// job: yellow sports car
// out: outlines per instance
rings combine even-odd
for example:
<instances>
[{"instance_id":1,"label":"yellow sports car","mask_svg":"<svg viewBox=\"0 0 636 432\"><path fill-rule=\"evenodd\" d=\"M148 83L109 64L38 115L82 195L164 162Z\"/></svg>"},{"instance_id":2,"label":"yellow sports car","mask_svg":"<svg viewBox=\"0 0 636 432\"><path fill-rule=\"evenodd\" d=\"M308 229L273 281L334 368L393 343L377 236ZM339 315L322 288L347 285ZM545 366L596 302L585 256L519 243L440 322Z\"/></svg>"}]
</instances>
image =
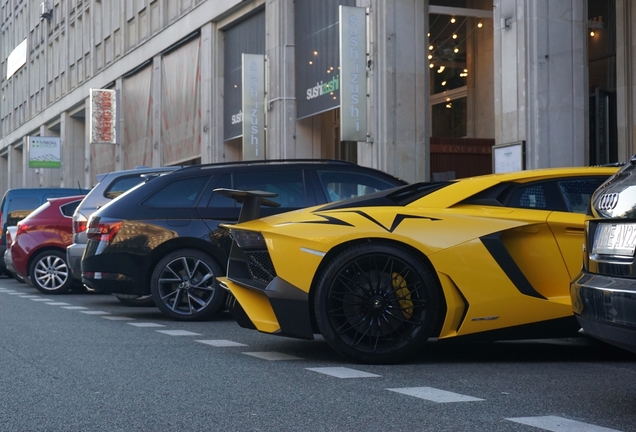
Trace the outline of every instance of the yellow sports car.
<instances>
[{"instance_id":1,"label":"yellow sports car","mask_svg":"<svg viewBox=\"0 0 636 432\"><path fill-rule=\"evenodd\" d=\"M601 183L618 170L617 166L543 169L491 175L446 182L417 183L366 196L264 218L227 226L234 241L226 275L218 281L231 294L227 306L241 326L277 335L308 339L319 333L338 352L352 360L369 363L395 363L410 357L431 338L442 340L466 336L493 339L556 337L575 334L580 329L573 316L569 293L569 281L581 270L584 221L592 193ZM254 204L243 194L239 200L253 212ZM255 200L267 200L254 191Z\"/></svg>"}]
</instances>

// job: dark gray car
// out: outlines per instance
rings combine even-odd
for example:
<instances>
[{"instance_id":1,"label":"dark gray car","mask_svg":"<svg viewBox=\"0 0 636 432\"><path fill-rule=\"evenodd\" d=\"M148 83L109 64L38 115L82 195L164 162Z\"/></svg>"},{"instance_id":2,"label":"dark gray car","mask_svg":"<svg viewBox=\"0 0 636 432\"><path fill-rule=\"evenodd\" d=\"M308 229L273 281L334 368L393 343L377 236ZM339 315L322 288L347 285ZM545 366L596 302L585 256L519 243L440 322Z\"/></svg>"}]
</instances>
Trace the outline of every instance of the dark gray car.
<instances>
[{"instance_id":1,"label":"dark gray car","mask_svg":"<svg viewBox=\"0 0 636 432\"><path fill-rule=\"evenodd\" d=\"M622 169L599 187L592 197L591 209L592 217L586 224L586 242L583 246L583 271L571 282L570 291L574 313L585 333L591 336L626 349L636 353L636 154Z\"/></svg>"}]
</instances>

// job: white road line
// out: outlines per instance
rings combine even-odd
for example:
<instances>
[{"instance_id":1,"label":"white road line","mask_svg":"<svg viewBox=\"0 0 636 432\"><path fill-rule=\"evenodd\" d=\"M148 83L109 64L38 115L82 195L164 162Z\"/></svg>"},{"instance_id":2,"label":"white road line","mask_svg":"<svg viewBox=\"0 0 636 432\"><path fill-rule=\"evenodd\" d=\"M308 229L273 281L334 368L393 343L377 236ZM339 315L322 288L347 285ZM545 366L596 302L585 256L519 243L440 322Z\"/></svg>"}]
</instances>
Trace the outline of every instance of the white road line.
<instances>
[{"instance_id":1,"label":"white road line","mask_svg":"<svg viewBox=\"0 0 636 432\"><path fill-rule=\"evenodd\" d=\"M31 298L30 300L34 301L43 302L50 302L54 301L53 299L45 298Z\"/></svg>"},{"instance_id":2,"label":"white road line","mask_svg":"<svg viewBox=\"0 0 636 432\"><path fill-rule=\"evenodd\" d=\"M157 332L165 334L172 336L200 336L201 334L188 331L184 330L156 330Z\"/></svg>"},{"instance_id":3,"label":"white road line","mask_svg":"<svg viewBox=\"0 0 636 432\"><path fill-rule=\"evenodd\" d=\"M506 420L518 423L535 427L541 429L556 432L621 432L617 430L593 425L556 416L540 416L538 417L507 418Z\"/></svg>"},{"instance_id":4,"label":"white road line","mask_svg":"<svg viewBox=\"0 0 636 432\"><path fill-rule=\"evenodd\" d=\"M44 304L46 304L56 306L67 306L71 304L64 302L48 302Z\"/></svg>"},{"instance_id":5,"label":"white road line","mask_svg":"<svg viewBox=\"0 0 636 432\"><path fill-rule=\"evenodd\" d=\"M248 345L240 343L227 340L199 340L195 341L198 342L216 347L229 347L248 346Z\"/></svg>"},{"instance_id":6,"label":"white road line","mask_svg":"<svg viewBox=\"0 0 636 432\"><path fill-rule=\"evenodd\" d=\"M101 316L101 318L102 318L114 321L135 320L136 319L123 316Z\"/></svg>"},{"instance_id":7,"label":"white road line","mask_svg":"<svg viewBox=\"0 0 636 432\"><path fill-rule=\"evenodd\" d=\"M446 391L430 387L412 387L408 388L399 388L387 389L387 390L423 399L438 403L467 402L482 401L485 399L482 399Z\"/></svg>"},{"instance_id":8,"label":"white road line","mask_svg":"<svg viewBox=\"0 0 636 432\"><path fill-rule=\"evenodd\" d=\"M89 308L81 306L62 306L63 309L74 310L88 310Z\"/></svg>"},{"instance_id":9,"label":"white road line","mask_svg":"<svg viewBox=\"0 0 636 432\"><path fill-rule=\"evenodd\" d=\"M243 352L243 354L249 355L255 357L265 360L272 361L282 361L297 360L301 360L301 358L289 355L283 353L273 352Z\"/></svg>"},{"instance_id":10,"label":"white road line","mask_svg":"<svg viewBox=\"0 0 636 432\"><path fill-rule=\"evenodd\" d=\"M321 368L305 368L308 370L332 376L338 378L364 378L381 377L381 375L378 375L349 368L343 367L323 367Z\"/></svg>"},{"instance_id":11,"label":"white road line","mask_svg":"<svg viewBox=\"0 0 636 432\"><path fill-rule=\"evenodd\" d=\"M148 322L143 322L139 323L126 323L129 325L137 327L145 327L143 328L152 327L165 327L164 325Z\"/></svg>"},{"instance_id":12,"label":"white road line","mask_svg":"<svg viewBox=\"0 0 636 432\"><path fill-rule=\"evenodd\" d=\"M103 311L92 311L88 310L90 311L79 311L82 313L90 315L107 315L110 313Z\"/></svg>"},{"instance_id":13,"label":"white road line","mask_svg":"<svg viewBox=\"0 0 636 432\"><path fill-rule=\"evenodd\" d=\"M5 293L12 293L17 291L14 290L4 289L0 289L0 292Z\"/></svg>"},{"instance_id":14,"label":"white road line","mask_svg":"<svg viewBox=\"0 0 636 432\"><path fill-rule=\"evenodd\" d=\"M22 295L25 293L21 292L8 292L9 295Z\"/></svg>"},{"instance_id":15,"label":"white road line","mask_svg":"<svg viewBox=\"0 0 636 432\"><path fill-rule=\"evenodd\" d=\"M19 297L24 298L37 298L40 296L34 295L22 295Z\"/></svg>"}]
</instances>

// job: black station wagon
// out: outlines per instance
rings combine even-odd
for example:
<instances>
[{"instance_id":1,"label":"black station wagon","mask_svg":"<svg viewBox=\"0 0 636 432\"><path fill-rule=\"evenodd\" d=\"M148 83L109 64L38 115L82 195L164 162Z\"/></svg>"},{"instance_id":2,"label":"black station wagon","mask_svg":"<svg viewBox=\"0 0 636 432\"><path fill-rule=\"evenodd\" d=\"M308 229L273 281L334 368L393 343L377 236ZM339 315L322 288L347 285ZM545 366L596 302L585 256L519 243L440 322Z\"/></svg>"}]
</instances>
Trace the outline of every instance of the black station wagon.
<instances>
[{"instance_id":1,"label":"black station wagon","mask_svg":"<svg viewBox=\"0 0 636 432\"><path fill-rule=\"evenodd\" d=\"M152 295L155 304L165 315L178 320L199 320L209 318L225 305L226 292L217 285L216 277L225 274L231 242L226 230L218 228L218 224L238 221L240 206L234 200L213 191L220 188L265 191L276 195L272 200L281 206L262 208L262 216L340 200L404 185L405 181L380 171L343 161L313 160L271 160L191 166L160 176L125 193L95 212L88 222L88 242L81 264L83 282L92 289L115 294Z\"/></svg>"}]
</instances>

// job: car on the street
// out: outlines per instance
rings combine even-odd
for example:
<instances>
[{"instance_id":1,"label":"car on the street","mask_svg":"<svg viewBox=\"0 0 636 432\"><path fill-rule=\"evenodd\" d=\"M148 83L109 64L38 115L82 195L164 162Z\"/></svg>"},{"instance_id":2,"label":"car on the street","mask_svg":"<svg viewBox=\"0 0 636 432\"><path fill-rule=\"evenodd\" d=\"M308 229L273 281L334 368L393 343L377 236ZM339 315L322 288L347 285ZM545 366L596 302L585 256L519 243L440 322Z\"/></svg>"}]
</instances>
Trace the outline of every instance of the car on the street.
<instances>
[{"instance_id":1,"label":"car on the street","mask_svg":"<svg viewBox=\"0 0 636 432\"><path fill-rule=\"evenodd\" d=\"M619 172L599 187L592 197L591 214L585 226L585 239L582 270L571 283L570 292L573 311L585 334L636 353L636 154L630 160Z\"/></svg>"},{"instance_id":2,"label":"car on the street","mask_svg":"<svg viewBox=\"0 0 636 432\"><path fill-rule=\"evenodd\" d=\"M4 253L4 260L6 272L9 272L15 280L21 283L25 283L25 279L20 275L16 271L13 265L11 253L11 247L14 242L15 236L17 232L17 226L8 226L6 232L6 241L7 245L6 249Z\"/></svg>"},{"instance_id":3,"label":"car on the street","mask_svg":"<svg viewBox=\"0 0 636 432\"><path fill-rule=\"evenodd\" d=\"M420 350L428 340L473 339L495 340L577 335L579 328L573 315L568 292L570 279L580 271L583 228L590 197L600 184L617 171L618 167L586 167L532 170L467 178L454 181L419 183L338 202L235 224L223 224L229 230L233 243L226 275L217 279L229 293L228 308L240 326L275 335L310 339L319 333L333 349L351 360L368 363L393 363L406 360Z\"/></svg>"},{"instance_id":4,"label":"car on the street","mask_svg":"<svg viewBox=\"0 0 636 432\"><path fill-rule=\"evenodd\" d=\"M95 211L128 190L158 175L174 171L181 166L157 167L147 167L143 166L132 169L113 171L96 175L97 183L82 201L73 214L73 242L66 248L67 261L71 272L76 279L81 280L81 261L87 242L86 230L88 220ZM123 303L130 306L142 306L155 305L150 296L143 296L123 294L114 294Z\"/></svg>"},{"instance_id":5,"label":"car on the street","mask_svg":"<svg viewBox=\"0 0 636 432\"><path fill-rule=\"evenodd\" d=\"M165 315L177 320L199 320L211 317L225 305L225 291L219 288L215 277L224 274L231 242L226 230L218 228L219 223L238 221L240 206L232 199L212 192L217 188L223 188L267 191L278 194L273 199L279 207L271 207L263 211L270 214L297 209L405 185L405 181L378 170L343 161L310 159L306 160L276 160L235 162L190 166L156 178L127 192L95 212L88 221L86 249L81 262L82 280L88 287L101 292L135 295L151 295L156 305Z\"/></svg>"},{"instance_id":6,"label":"car on the street","mask_svg":"<svg viewBox=\"0 0 636 432\"><path fill-rule=\"evenodd\" d=\"M0 251L0 255L4 256L8 243L6 238L7 228L11 226L17 226L18 222L26 217L35 209L44 203L48 198L61 197L88 193L89 189L79 188L62 188L36 187L34 188L16 188L8 189L4 194L0 206L0 222L1 226ZM12 276L11 272L7 270L4 260L0 260L0 272Z\"/></svg>"},{"instance_id":7,"label":"car on the street","mask_svg":"<svg viewBox=\"0 0 636 432\"><path fill-rule=\"evenodd\" d=\"M84 194L59 198L50 198L43 204L18 223L15 239L10 249L12 263L16 272L39 291L46 294L57 294L66 292L74 286L79 285L79 280L73 277L69 270L66 258L66 248L72 241L72 214L84 197Z\"/></svg>"}]
</instances>

